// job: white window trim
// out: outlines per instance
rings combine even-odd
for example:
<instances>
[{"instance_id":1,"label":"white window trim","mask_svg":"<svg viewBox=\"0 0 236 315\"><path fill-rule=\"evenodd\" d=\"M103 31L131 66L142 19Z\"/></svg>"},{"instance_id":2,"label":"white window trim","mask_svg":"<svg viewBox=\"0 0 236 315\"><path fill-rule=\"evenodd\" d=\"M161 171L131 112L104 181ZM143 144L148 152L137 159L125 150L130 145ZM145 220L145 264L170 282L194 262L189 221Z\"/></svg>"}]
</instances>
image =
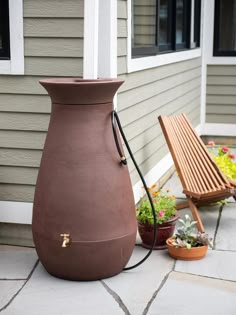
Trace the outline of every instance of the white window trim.
<instances>
[{"instance_id":1,"label":"white window trim","mask_svg":"<svg viewBox=\"0 0 236 315\"><path fill-rule=\"evenodd\" d=\"M24 74L24 55L23 32L23 0L9 0L9 13L10 35L10 56L11 54L10 60L0 60L0 74L10 74L19 75Z\"/></svg>"},{"instance_id":2,"label":"white window trim","mask_svg":"<svg viewBox=\"0 0 236 315\"><path fill-rule=\"evenodd\" d=\"M209 39L205 42L205 46L204 51L205 51L207 64L214 65L235 65L236 63L236 57L226 56L219 57L213 56L213 51L214 31L214 18L215 4L215 0L207 0L205 4L206 13L207 17L205 26L204 27L204 32L206 32L206 38Z\"/></svg>"},{"instance_id":3,"label":"white window trim","mask_svg":"<svg viewBox=\"0 0 236 315\"><path fill-rule=\"evenodd\" d=\"M132 15L131 0L128 0L127 3L128 9L127 7L128 15L128 24L127 29L128 27L127 46L127 65L128 73L147 69L156 67L173 63L187 60L199 57L201 56L201 48L199 48L188 50L170 53L163 54L159 55L132 59L131 53L132 51L132 46L131 42L132 30L131 31L132 25Z\"/></svg>"}]
</instances>

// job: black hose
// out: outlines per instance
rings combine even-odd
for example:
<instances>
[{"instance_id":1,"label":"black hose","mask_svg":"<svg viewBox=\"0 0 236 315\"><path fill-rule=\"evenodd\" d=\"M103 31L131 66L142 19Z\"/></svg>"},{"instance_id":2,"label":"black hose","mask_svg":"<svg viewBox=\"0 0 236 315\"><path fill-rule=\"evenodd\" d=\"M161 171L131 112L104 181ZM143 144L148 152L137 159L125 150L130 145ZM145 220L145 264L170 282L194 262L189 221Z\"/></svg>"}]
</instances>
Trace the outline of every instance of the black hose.
<instances>
[{"instance_id":1,"label":"black hose","mask_svg":"<svg viewBox=\"0 0 236 315\"><path fill-rule=\"evenodd\" d=\"M121 158L121 163L125 165L127 165L127 161L122 152L119 144L116 129L116 123L117 121L118 128L125 144L133 163L139 175L142 182L147 195L150 203L154 220L154 225L153 223L154 229L153 244L146 256L140 261L134 265L133 265L129 267L126 267L122 270L130 270L135 268L142 264L151 254L155 246L156 242L157 226L157 222L155 210L152 200L152 199L147 186L145 180L133 155L125 135L122 128L117 112L114 109L111 114L112 126L115 141L117 149L118 152Z\"/></svg>"}]
</instances>

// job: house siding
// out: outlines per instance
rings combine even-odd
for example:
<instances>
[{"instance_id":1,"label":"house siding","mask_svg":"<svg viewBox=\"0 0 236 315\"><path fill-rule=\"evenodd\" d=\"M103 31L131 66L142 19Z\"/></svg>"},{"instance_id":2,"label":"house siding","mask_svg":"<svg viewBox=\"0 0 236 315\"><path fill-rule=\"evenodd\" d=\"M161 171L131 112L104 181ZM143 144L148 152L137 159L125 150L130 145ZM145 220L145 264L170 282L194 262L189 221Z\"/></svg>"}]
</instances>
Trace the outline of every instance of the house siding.
<instances>
[{"instance_id":1,"label":"house siding","mask_svg":"<svg viewBox=\"0 0 236 315\"><path fill-rule=\"evenodd\" d=\"M131 73L127 73L127 62L126 51L119 49L119 44L127 40L127 13L124 9L121 13L120 8L126 6L126 1L120 0L118 7L118 70L119 78L124 80L125 82L118 91L118 112L126 135L137 162L143 174L147 173L169 152L157 119L158 115L170 115L185 112L195 127L200 124L200 105L201 83L201 58L197 58L185 61ZM133 185L139 181L139 177L129 157L129 168Z\"/></svg>"},{"instance_id":2,"label":"house siding","mask_svg":"<svg viewBox=\"0 0 236 315\"><path fill-rule=\"evenodd\" d=\"M207 70L207 85L206 108L206 123L213 123L236 124L236 65L208 65Z\"/></svg>"},{"instance_id":3,"label":"house siding","mask_svg":"<svg viewBox=\"0 0 236 315\"><path fill-rule=\"evenodd\" d=\"M37 81L48 77L67 76L83 76L83 18L84 10L83 5L84 1L74 0L61 1L57 0L24 0L24 42L25 76L16 76L10 75L0 76L0 200L33 202L34 190L43 147L48 127L50 115L50 99L45 91Z\"/></svg>"}]
</instances>

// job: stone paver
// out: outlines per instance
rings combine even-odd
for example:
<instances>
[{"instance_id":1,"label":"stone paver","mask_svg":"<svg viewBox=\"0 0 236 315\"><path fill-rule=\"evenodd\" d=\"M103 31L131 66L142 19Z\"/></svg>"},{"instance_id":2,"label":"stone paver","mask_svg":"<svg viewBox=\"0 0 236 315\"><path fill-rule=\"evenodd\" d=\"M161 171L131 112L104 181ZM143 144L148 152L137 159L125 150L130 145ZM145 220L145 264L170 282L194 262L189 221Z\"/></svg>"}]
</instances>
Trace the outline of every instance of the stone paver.
<instances>
[{"instance_id":1,"label":"stone paver","mask_svg":"<svg viewBox=\"0 0 236 315\"><path fill-rule=\"evenodd\" d=\"M235 315L236 309L236 283L226 281L207 278L191 275L173 272L170 275L168 279L151 305L147 314L150 315L166 314L183 315L195 315L204 314L211 315L220 315L224 314L231 315Z\"/></svg>"},{"instance_id":2,"label":"stone paver","mask_svg":"<svg viewBox=\"0 0 236 315\"><path fill-rule=\"evenodd\" d=\"M230 203L223 207L223 209L222 214L216 239L216 249L236 251L236 235L235 231L236 227L236 203Z\"/></svg>"},{"instance_id":3,"label":"stone paver","mask_svg":"<svg viewBox=\"0 0 236 315\"><path fill-rule=\"evenodd\" d=\"M215 278L226 280L236 281L236 274L235 270L236 262L236 252L219 251L213 250L209 250L206 255L204 259L197 261L185 261L177 260L175 267L175 271L176 271L198 275Z\"/></svg>"},{"instance_id":4,"label":"stone paver","mask_svg":"<svg viewBox=\"0 0 236 315\"><path fill-rule=\"evenodd\" d=\"M2 311L1 315L71 315L90 315L94 314L99 315L123 315L124 313L118 304L99 281L89 282L79 282L62 280L51 276L45 271L41 264L39 264L34 272L32 276L23 289L6 310Z\"/></svg>"},{"instance_id":5,"label":"stone paver","mask_svg":"<svg viewBox=\"0 0 236 315\"><path fill-rule=\"evenodd\" d=\"M35 249L29 248L8 246L4 245L0 245L0 279L26 279L30 273L34 266L38 258Z\"/></svg>"},{"instance_id":6,"label":"stone paver","mask_svg":"<svg viewBox=\"0 0 236 315\"><path fill-rule=\"evenodd\" d=\"M177 172L174 172L174 173L170 178L165 184L163 187L163 189L169 189L171 193L171 194L175 195L177 199L186 199L186 197L182 192L183 188L182 188L180 180L177 174Z\"/></svg>"},{"instance_id":7,"label":"stone paver","mask_svg":"<svg viewBox=\"0 0 236 315\"><path fill-rule=\"evenodd\" d=\"M160 251L154 251L145 263L139 267L133 270L127 271L120 274L115 277L104 280L107 285L114 291L118 294L128 309L131 315L141 315L148 303L151 299L153 294L157 289L165 277L172 269L174 264L174 260L169 257L166 250ZM147 252L146 250L138 246L137 245L133 254L132 259L130 263L138 262Z\"/></svg>"},{"instance_id":8,"label":"stone paver","mask_svg":"<svg viewBox=\"0 0 236 315\"><path fill-rule=\"evenodd\" d=\"M0 280L0 310L4 308L11 299L21 288L24 284L26 282L22 280L12 281Z\"/></svg>"}]
</instances>

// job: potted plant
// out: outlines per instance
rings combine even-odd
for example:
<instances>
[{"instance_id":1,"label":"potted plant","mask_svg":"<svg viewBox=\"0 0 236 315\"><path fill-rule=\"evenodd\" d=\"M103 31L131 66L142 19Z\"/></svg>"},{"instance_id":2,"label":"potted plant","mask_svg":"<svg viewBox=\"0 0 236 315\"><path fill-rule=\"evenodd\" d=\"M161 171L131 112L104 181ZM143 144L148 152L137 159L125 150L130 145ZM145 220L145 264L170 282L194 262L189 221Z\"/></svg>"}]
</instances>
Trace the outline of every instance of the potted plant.
<instances>
[{"instance_id":1,"label":"potted plant","mask_svg":"<svg viewBox=\"0 0 236 315\"><path fill-rule=\"evenodd\" d=\"M148 189L153 203L156 215L157 223L156 244L154 249L162 249L166 248L166 240L173 234L178 217L176 209L176 200L175 196L169 194L169 190L162 190L158 191L156 183ZM136 212L138 223L138 229L142 242L142 246L146 248L151 248L153 243L154 231L154 220L150 203L147 197L141 199Z\"/></svg>"},{"instance_id":2,"label":"potted plant","mask_svg":"<svg viewBox=\"0 0 236 315\"><path fill-rule=\"evenodd\" d=\"M208 142L208 147L213 159L217 165L227 178L230 180L236 181L236 164L235 160L236 156L229 150L231 149L226 146L216 146L213 140Z\"/></svg>"},{"instance_id":3,"label":"potted plant","mask_svg":"<svg viewBox=\"0 0 236 315\"><path fill-rule=\"evenodd\" d=\"M212 239L205 233L199 233L201 232L194 233L195 226L197 222L191 220L190 216L186 214L185 216L185 220L179 219L181 226L177 230L177 231L172 237L168 238L166 242L169 253L169 255L176 259L187 260L197 260L202 258L205 256L208 249L208 246L213 247Z\"/></svg>"}]
</instances>

